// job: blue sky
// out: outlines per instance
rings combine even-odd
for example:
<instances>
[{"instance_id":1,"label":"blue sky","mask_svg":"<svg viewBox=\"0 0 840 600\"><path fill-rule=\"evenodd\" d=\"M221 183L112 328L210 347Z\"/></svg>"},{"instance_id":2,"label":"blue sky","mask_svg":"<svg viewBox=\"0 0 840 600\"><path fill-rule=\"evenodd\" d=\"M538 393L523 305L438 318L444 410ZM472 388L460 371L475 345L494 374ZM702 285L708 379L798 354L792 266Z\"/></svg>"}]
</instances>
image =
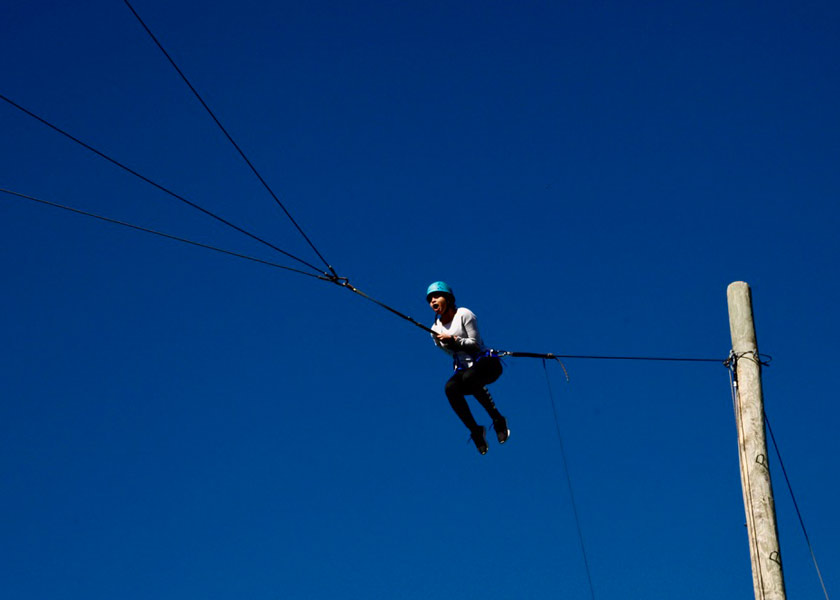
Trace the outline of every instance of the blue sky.
<instances>
[{"instance_id":1,"label":"blue sky","mask_svg":"<svg viewBox=\"0 0 840 600\"><path fill-rule=\"evenodd\" d=\"M840 112L840 9L833 3L426 2L409 3L134 1L135 7L328 260L357 287L426 323L432 320L422 294L429 282L443 278L479 319L486 342L503 349L553 353L726 358L730 347L725 286L740 279L752 285L760 350L774 358L763 376L766 406L830 593L840 590L837 462L840 419L833 364L840 298L837 274ZM451 366L422 331L336 286L1 195L0 201L3 343L0 385L1 586L10 598L508 598L590 598L541 362L512 358L492 390L513 431L509 443L478 456L442 393ZM746 598L753 593L727 370L719 365L568 360L569 384L555 364L549 370L595 589L598 598ZM318 260L121 2L6 2L0 8L1 93L167 187L311 263ZM293 266L282 256L144 184L1 102L0 187ZM788 597L821 597L821 589L777 462L772 465Z\"/></svg>"}]
</instances>

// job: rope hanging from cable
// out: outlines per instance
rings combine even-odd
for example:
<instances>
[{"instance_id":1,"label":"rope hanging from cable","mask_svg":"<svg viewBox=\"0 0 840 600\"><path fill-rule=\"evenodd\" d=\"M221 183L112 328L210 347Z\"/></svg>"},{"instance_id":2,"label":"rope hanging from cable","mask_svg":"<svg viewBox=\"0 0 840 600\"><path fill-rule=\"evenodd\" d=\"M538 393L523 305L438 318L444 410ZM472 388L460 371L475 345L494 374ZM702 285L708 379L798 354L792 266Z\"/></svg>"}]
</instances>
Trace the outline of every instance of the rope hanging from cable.
<instances>
[{"instance_id":1,"label":"rope hanging from cable","mask_svg":"<svg viewBox=\"0 0 840 600\"><path fill-rule=\"evenodd\" d=\"M595 594L593 581L581 524L565 450L560 425L560 421L548 371L545 357L542 362L546 380L549 396L551 403L557 437L560 448L561 460L569 493L572 510L575 522L590 593L592 600L595 600Z\"/></svg>"}]
</instances>

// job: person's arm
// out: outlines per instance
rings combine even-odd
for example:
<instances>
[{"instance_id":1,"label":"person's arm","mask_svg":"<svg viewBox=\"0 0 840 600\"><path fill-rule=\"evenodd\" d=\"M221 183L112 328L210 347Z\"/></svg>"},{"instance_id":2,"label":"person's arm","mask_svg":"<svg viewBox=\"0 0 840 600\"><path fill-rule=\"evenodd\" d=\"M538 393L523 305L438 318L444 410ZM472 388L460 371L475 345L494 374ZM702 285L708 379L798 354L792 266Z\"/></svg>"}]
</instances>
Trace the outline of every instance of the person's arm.
<instances>
[{"instance_id":1,"label":"person's arm","mask_svg":"<svg viewBox=\"0 0 840 600\"><path fill-rule=\"evenodd\" d=\"M470 353L478 352L481 349L479 341L481 339L478 328L476 316L470 311L464 311L462 318L463 327L466 332L466 336L460 336L454 337L451 347L459 351Z\"/></svg>"},{"instance_id":2,"label":"person's arm","mask_svg":"<svg viewBox=\"0 0 840 600\"><path fill-rule=\"evenodd\" d=\"M436 332L431 334L430 334L436 346L448 354L452 354L453 350L452 348L453 344L451 341L453 337L447 334L441 334Z\"/></svg>"}]
</instances>

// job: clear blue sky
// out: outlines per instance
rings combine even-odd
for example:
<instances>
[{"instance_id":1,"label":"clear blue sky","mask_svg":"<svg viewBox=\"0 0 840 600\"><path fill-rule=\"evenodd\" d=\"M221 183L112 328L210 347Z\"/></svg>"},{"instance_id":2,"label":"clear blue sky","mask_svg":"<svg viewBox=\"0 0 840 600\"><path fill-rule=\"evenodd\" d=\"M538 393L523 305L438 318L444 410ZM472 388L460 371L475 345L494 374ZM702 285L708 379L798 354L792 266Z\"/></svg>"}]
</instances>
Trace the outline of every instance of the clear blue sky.
<instances>
[{"instance_id":1,"label":"clear blue sky","mask_svg":"<svg viewBox=\"0 0 840 600\"><path fill-rule=\"evenodd\" d=\"M478 316L487 343L505 349L541 352L726 358L730 347L725 286L742 279L753 287L760 350L775 358L764 379L766 405L831 595L840 594L840 484L837 477L840 417L836 387L840 169L840 8L834 2L422 2L205 2L134 0L136 8L326 257L359 288L427 323L432 318L423 296L427 283L443 278ZM442 393L451 365L421 330L332 285L4 196L0 197L0 258L3 270L0 400L0 590L14 599L590 598L541 362L511 358L493 391L513 430L509 443L478 456ZM549 367L597 599L751 598L752 585L728 373L722 365L568 361L569 384L556 365ZM0 5L1 93L171 189L309 261L318 261L121 2L5 2ZM172 200L1 102L0 187L291 265L284 257ZM789 598L823 597L776 460L772 464Z\"/></svg>"}]
</instances>

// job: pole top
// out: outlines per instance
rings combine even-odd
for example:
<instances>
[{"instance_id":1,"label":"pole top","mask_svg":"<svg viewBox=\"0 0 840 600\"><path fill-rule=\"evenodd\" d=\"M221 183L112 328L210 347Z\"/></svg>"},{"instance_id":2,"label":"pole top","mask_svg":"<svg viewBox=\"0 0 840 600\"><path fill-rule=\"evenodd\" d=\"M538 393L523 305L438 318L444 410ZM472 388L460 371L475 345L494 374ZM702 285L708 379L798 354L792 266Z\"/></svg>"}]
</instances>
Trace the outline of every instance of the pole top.
<instances>
[{"instance_id":1,"label":"pole top","mask_svg":"<svg viewBox=\"0 0 840 600\"><path fill-rule=\"evenodd\" d=\"M727 288L727 296L729 312L730 328L732 343L732 349L737 353L750 352L757 352L757 344L754 321L751 292L749 285L745 282L738 281L730 284Z\"/></svg>"},{"instance_id":2,"label":"pole top","mask_svg":"<svg viewBox=\"0 0 840 600\"><path fill-rule=\"evenodd\" d=\"M729 284L727 288L727 293L733 292L736 290L743 288L749 289L749 284L743 281L736 281Z\"/></svg>"}]
</instances>

